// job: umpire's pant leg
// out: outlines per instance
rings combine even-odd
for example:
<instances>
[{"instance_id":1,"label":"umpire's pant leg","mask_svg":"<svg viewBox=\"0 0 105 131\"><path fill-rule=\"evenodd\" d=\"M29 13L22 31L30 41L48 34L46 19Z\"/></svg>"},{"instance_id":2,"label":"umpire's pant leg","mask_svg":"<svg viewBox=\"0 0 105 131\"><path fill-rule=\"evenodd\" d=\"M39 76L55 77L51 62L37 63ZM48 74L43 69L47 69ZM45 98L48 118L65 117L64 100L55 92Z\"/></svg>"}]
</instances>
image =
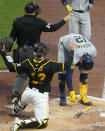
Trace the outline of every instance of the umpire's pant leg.
<instances>
[{"instance_id":1,"label":"umpire's pant leg","mask_svg":"<svg viewBox=\"0 0 105 131\"><path fill-rule=\"evenodd\" d=\"M14 86L12 90L13 95L16 91L17 92L21 94L23 86L27 78L27 74L22 72L22 73L17 75L15 79Z\"/></svg>"}]
</instances>

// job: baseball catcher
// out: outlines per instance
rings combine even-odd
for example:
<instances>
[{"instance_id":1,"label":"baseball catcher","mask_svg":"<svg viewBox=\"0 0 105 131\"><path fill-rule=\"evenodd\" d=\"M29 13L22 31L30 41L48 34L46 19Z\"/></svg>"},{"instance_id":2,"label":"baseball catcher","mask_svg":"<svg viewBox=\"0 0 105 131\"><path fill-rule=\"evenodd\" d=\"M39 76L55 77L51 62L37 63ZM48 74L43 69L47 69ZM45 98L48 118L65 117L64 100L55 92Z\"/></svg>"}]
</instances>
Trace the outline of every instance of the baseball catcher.
<instances>
[{"instance_id":1,"label":"baseball catcher","mask_svg":"<svg viewBox=\"0 0 105 131\"><path fill-rule=\"evenodd\" d=\"M46 59L45 57L47 53L47 47L42 43L36 43L34 46L35 58L33 59L27 59L21 63L14 66L13 64L7 61L5 56L3 56L3 57L9 66L10 71L24 72L28 75L29 79L29 85L25 90L22 95L21 101L16 104L12 113L12 114L16 114L20 111L22 111L27 104L33 104L34 108L34 110L35 118L28 119L26 120L22 120L17 118L15 121L13 131L17 131L18 129L29 128L35 128L39 129L44 128L48 125L49 109L48 98L49 100L49 92L51 91L51 87L50 83L55 72L63 71L70 68L72 64L73 60L75 45L69 43L68 45L68 49L71 50L69 55L69 59L67 62L63 63L59 63Z\"/></svg>"},{"instance_id":2,"label":"baseball catcher","mask_svg":"<svg viewBox=\"0 0 105 131\"><path fill-rule=\"evenodd\" d=\"M64 25L65 25L68 20L70 20L72 15L68 15L56 23L54 24L48 23L44 20L40 18L37 18L37 16L41 13L39 5L34 2L30 1L32 2L28 2L24 8L25 14L24 16L21 16L17 18L13 21L12 30L11 28L10 34L8 38L9 39L1 39L1 43L0 47L2 48L4 43L6 50L5 52L11 51L11 47L13 43L12 42L12 38L15 43L16 40L17 46L17 50L16 48L13 52L13 58L15 63L19 63L28 58L31 59L35 58L34 57L33 51L33 47L35 43L40 42L40 37L42 32L52 32L56 31L62 27ZM26 73L20 73L22 74L18 74L15 79L14 86L12 90L12 104L14 105L18 100L21 95L23 86L27 78L27 77Z\"/></svg>"}]
</instances>

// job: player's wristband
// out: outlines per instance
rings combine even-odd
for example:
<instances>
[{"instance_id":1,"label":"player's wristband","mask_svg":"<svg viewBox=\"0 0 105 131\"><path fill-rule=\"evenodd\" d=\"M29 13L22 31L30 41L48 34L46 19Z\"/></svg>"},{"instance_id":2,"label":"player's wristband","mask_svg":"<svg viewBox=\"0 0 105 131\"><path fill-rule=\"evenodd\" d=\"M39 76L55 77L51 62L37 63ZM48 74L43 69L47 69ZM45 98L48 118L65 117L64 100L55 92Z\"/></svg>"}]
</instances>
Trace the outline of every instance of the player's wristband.
<instances>
[{"instance_id":1,"label":"player's wristband","mask_svg":"<svg viewBox=\"0 0 105 131\"><path fill-rule=\"evenodd\" d=\"M68 12L72 12L72 8L68 3L66 6Z\"/></svg>"}]
</instances>

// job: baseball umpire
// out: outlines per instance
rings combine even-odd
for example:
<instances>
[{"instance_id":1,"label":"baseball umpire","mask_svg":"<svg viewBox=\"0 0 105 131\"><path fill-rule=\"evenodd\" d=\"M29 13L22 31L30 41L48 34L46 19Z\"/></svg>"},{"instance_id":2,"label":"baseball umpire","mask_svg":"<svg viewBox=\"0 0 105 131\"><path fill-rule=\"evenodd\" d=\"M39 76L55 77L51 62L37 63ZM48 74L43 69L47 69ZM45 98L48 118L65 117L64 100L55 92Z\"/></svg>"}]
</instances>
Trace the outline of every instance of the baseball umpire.
<instances>
[{"instance_id":1,"label":"baseball umpire","mask_svg":"<svg viewBox=\"0 0 105 131\"><path fill-rule=\"evenodd\" d=\"M73 16L71 21L69 21L69 33L79 33L79 28L80 28L82 35L89 40L90 40L91 36L91 26L90 13L90 9L93 8L94 0L61 0L63 4L69 13L69 14L73 13Z\"/></svg>"},{"instance_id":2,"label":"baseball umpire","mask_svg":"<svg viewBox=\"0 0 105 131\"><path fill-rule=\"evenodd\" d=\"M77 34L68 34L70 35L66 35L60 38L59 42L58 53L58 62L66 62L64 61L68 60L68 56L69 52L68 47L68 43L71 39L71 43L75 43L76 47L76 49L74 51L74 56L73 63L71 67L72 68L65 71L67 72L59 72L58 78L59 82L60 96L60 104L61 106L65 106L66 104L65 87L65 82L66 80L67 84L69 90L70 98L70 102L74 102L76 101L76 97L74 89L73 90L72 77L75 65L76 66L78 66L80 73L80 95L79 102L85 105L92 105L92 102L87 98L88 80L88 72L93 68L94 64L94 58L96 57L97 53L97 51L94 45L89 41L81 35Z\"/></svg>"},{"instance_id":3,"label":"baseball umpire","mask_svg":"<svg viewBox=\"0 0 105 131\"><path fill-rule=\"evenodd\" d=\"M13 50L13 58L15 63L19 63L27 58L32 59L34 58L33 49L33 44L37 42L40 42L40 36L42 32L51 32L56 31L62 27L68 20L70 20L72 15L69 15L67 16L63 19L58 22L59 23L54 24L50 24L45 21L45 20L38 18L37 17L38 15L41 11L39 6L34 2L29 2L25 7L25 15L21 17L19 17L15 20L14 20L12 29L9 37L8 37L1 39L0 40L0 48L2 49L4 45L5 47L5 53L7 53L8 54L11 50L14 41L17 40L17 42L18 48ZM20 97L22 88L24 83L25 83L27 77L26 73L21 72L21 73L16 76L15 81L14 87L12 91L13 97L13 99L12 103L15 104Z\"/></svg>"},{"instance_id":4,"label":"baseball umpire","mask_svg":"<svg viewBox=\"0 0 105 131\"><path fill-rule=\"evenodd\" d=\"M26 120L16 119L14 124L13 131L17 131L18 129L29 128L35 128L39 129L44 128L48 125L49 109L48 99L49 97L49 92L51 91L51 87L50 83L55 72L63 71L70 68L72 64L74 55L75 44L68 44L68 49L70 50L69 59L64 63L59 63L46 59L45 57L47 53L47 48L44 44L39 42L34 45L34 49L35 57L34 59L27 59L21 63L20 64L16 64L15 66L6 59L5 55L3 55L3 60L4 58L6 63L7 63L9 70L14 72L15 71L19 73L21 72L25 72L28 76L30 78L29 82L29 86L27 87L23 93L20 101L15 106L13 111L12 114L16 114L20 111L22 111L27 104L33 104L34 108L35 117Z\"/></svg>"}]
</instances>

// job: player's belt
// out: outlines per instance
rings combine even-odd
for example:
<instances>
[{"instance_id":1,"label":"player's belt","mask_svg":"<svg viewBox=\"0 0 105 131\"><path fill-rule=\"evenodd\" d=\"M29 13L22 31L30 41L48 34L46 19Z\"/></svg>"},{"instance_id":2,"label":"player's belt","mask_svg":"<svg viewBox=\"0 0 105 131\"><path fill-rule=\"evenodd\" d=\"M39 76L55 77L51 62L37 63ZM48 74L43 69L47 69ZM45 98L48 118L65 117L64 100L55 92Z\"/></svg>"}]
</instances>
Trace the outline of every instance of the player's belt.
<instances>
[{"instance_id":1,"label":"player's belt","mask_svg":"<svg viewBox=\"0 0 105 131\"><path fill-rule=\"evenodd\" d=\"M79 13L84 13L86 11L82 10L72 10Z\"/></svg>"}]
</instances>

